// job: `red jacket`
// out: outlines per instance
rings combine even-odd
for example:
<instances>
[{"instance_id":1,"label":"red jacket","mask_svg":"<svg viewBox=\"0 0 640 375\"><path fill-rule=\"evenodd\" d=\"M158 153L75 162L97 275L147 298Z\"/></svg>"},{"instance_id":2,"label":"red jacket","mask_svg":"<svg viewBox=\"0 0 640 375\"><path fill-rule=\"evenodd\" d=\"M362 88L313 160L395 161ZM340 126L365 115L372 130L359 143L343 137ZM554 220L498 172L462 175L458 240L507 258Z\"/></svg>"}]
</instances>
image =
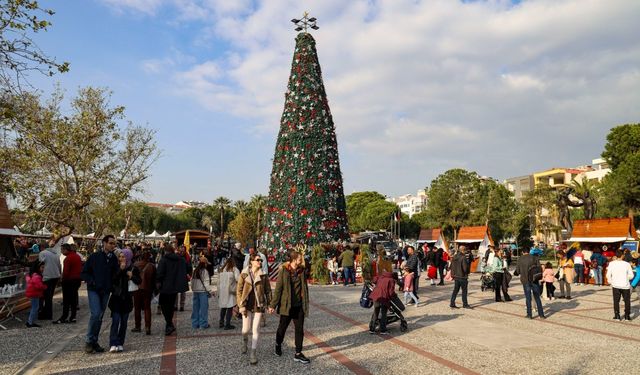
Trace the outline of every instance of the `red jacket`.
<instances>
[{"instance_id":1,"label":"red jacket","mask_svg":"<svg viewBox=\"0 0 640 375\"><path fill-rule=\"evenodd\" d=\"M29 298L41 298L44 296L44 292L48 287L43 283L41 274L34 273L30 276L26 276L27 285L25 293L25 296Z\"/></svg>"},{"instance_id":2,"label":"red jacket","mask_svg":"<svg viewBox=\"0 0 640 375\"><path fill-rule=\"evenodd\" d=\"M66 257L63 263L64 267L63 266L62 280L68 281L71 280L81 280L81 272L83 267L81 259L79 255L74 251L70 251Z\"/></svg>"},{"instance_id":3,"label":"red jacket","mask_svg":"<svg viewBox=\"0 0 640 375\"><path fill-rule=\"evenodd\" d=\"M393 273L386 271L381 273L381 275L373 279L375 285L374 289L370 295L370 297L374 302L378 302L383 304L388 305L390 301L396 293L395 292L395 285L396 283L393 277Z\"/></svg>"}]
</instances>

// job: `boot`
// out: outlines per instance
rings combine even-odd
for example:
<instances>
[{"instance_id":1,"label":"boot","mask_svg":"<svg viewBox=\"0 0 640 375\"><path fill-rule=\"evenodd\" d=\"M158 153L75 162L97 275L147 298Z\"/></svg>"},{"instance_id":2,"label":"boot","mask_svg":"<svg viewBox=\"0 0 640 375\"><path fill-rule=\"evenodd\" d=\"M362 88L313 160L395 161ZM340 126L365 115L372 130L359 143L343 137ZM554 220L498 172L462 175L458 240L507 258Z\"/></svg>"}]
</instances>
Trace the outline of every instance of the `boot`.
<instances>
[{"instance_id":1,"label":"boot","mask_svg":"<svg viewBox=\"0 0 640 375\"><path fill-rule=\"evenodd\" d=\"M258 362L256 354L256 349L251 348L253 349L250 350L250 364L254 365Z\"/></svg>"},{"instance_id":2,"label":"boot","mask_svg":"<svg viewBox=\"0 0 640 375\"><path fill-rule=\"evenodd\" d=\"M247 335L243 335L242 340L241 352L242 354L246 354L248 350L248 337Z\"/></svg>"}]
</instances>

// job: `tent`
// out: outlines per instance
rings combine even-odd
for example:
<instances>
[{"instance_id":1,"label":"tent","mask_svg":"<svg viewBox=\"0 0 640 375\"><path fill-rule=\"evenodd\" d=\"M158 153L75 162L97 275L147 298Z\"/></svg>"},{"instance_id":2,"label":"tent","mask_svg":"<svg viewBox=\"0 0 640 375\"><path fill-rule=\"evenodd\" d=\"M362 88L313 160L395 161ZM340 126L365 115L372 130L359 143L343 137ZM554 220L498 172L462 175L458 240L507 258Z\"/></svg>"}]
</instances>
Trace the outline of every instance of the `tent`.
<instances>
[{"instance_id":1,"label":"tent","mask_svg":"<svg viewBox=\"0 0 640 375\"><path fill-rule=\"evenodd\" d=\"M442 233L440 227L435 229L421 229L417 243L420 244L425 243L429 244L433 244L434 249L441 248L448 250L448 245L446 239Z\"/></svg>"},{"instance_id":2,"label":"tent","mask_svg":"<svg viewBox=\"0 0 640 375\"><path fill-rule=\"evenodd\" d=\"M159 233L155 230L153 232L147 235L145 235L145 238L152 239L161 239L165 237Z\"/></svg>"},{"instance_id":3,"label":"tent","mask_svg":"<svg viewBox=\"0 0 640 375\"><path fill-rule=\"evenodd\" d=\"M494 242L491 236L488 226L475 226L473 227L463 227L459 229L458 237L455 242L460 245L461 244L467 245L470 250L477 250L477 259L473 262L471 268L473 272L475 269L480 262L478 260L483 258L487 250L489 245L494 245ZM478 271L482 271L480 268Z\"/></svg>"},{"instance_id":4,"label":"tent","mask_svg":"<svg viewBox=\"0 0 640 375\"><path fill-rule=\"evenodd\" d=\"M169 231L168 231L163 235L161 236L167 238L171 237L172 233Z\"/></svg>"}]
</instances>

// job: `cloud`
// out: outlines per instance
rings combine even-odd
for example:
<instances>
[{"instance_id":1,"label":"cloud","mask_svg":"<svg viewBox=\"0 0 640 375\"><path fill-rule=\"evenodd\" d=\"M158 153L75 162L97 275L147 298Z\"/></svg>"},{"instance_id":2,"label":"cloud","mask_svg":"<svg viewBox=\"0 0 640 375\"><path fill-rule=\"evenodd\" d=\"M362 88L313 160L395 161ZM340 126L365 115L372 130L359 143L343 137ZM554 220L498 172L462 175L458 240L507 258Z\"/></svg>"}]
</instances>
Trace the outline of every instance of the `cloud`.
<instances>
[{"instance_id":1,"label":"cloud","mask_svg":"<svg viewBox=\"0 0 640 375\"><path fill-rule=\"evenodd\" d=\"M506 0L482 2L385 0L373 1L307 1L279 0L251 1L164 1L182 11L195 7L206 10L193 15L204 21L203 33L230 46L225 56L172 67L174 74L170 76L175 94L189 96L211 111L225 112L247 121L257 131L274 136L278 129L294 44L294 32L287 20L310 8L320 27L314 34L343 157L379 165L402 164L391 172L389 180L405 178L401 171L420 170L421 187L446 168L461 164L482 174L502 178L530 173L554 165L582 165L600 154L608 129L620 123L637 122L640 115L640 44L636 41L640 31L640 2L634 0L607 2L592 0L532 0L515 4ZM382 182L355 167L342 172L382 190L394 191L393 182ZM139 9L142 3L153 9L160 1L110 1Z\"/></svg>"}]
</instances>

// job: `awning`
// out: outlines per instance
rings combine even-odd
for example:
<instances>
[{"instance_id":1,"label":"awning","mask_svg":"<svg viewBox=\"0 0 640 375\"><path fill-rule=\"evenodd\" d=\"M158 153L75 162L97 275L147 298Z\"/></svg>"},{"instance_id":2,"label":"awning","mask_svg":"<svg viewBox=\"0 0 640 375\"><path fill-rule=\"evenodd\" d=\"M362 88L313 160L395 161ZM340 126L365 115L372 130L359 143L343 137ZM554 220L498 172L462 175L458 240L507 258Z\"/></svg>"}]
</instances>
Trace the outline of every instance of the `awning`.
<instances>
[{"instance_id":1,"label":"awning","mask_svg":"<svg viewBox=\"0 0 640 375\"><path fill-rule=\"evenodd\" d=\"M457 240L453 242L460 243L478 243L483 241L485 239L465 239L461 240Z\"/></svg>"},{"instance_id":2,"label":"awning","mask_svg":"<svg viewBox=\"0 0 640 375\"><path fill-rule=\"evenodd\" d=\"M436 240L418 240L415 242L420 243L428 243L430 244L435 243L438 241Z\"/></svg>"},{"instance_id":3,"label":"awning","mask_svg":"<svg viewBox=\"0 0 640 375\"><path fill-rule=\"evenodd\" d=\"M629 240L634 240L636 239L625 237L573 237L563 242L574 242L597 243L608 243L623 242Z\"/></svg>"},{"instance_id":4,"label":"awning","mask_svg":"<svg viewBox=\"0 0 640 375\"><path fill-rule=\"evenodd\" d=\"M16 229L4 228L0 228L0 235L13 236L21 236L24 235L20 232L15 230Z\"/></svg>"}]
</instances>

